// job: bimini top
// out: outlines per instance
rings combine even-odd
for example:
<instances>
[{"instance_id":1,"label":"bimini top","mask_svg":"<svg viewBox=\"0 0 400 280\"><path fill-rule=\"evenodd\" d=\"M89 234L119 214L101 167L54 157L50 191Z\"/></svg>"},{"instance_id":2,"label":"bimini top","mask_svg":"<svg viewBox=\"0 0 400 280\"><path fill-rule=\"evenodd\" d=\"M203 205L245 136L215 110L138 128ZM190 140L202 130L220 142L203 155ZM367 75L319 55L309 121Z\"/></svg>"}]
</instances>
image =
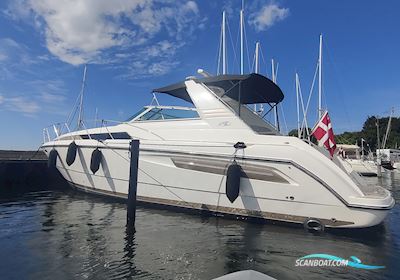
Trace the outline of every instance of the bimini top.
<instances>
[{"instance_id":1,"label":"bimini top","mask_svg":"<svg viewBox=\"0 0 400 280\"><path fill-rule=\"evenodd\" d=\"M194 79L196 82L205 84L207 86L216 94L220 97L227 96L237 101L241 104L272 103L279 103L283 100L284 96L280 88L273 82L264 76L252 73L254 74L242 75L220 75L206 78ZM188 102L193 103L187 91L184 82L180 82L175 84L153 90L153 92L165 93L184 100Z\"/></svg>"}]
</instances>

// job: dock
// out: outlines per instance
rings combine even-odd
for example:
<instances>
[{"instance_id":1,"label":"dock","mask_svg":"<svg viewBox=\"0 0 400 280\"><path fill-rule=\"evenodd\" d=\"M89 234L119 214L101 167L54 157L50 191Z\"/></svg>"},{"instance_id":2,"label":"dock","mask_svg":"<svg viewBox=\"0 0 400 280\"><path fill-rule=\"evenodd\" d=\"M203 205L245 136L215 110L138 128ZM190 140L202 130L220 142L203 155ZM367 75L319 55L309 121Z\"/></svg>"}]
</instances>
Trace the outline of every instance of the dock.
<instances>
[{"instance_id":1,"label":"dock","mask_svg":"<svg viewBox=\"0 0 400 280\"><path fill-rule=\"evenodd\" d=\"M11 161L47 161L47 158L43 151L27 151L7 150L0 150L0 162Z\"/></svg>"},{"instance_id":2,"label":"dock","mask_svg":"<svg viewBox=\"0 0 400 280\"><path fill-rule=\"evenodd\" d=\"M66 186L66 182L59 173L58 171L48 169L47 164L47 158L43 151L26 151L4 150L0 150L0 192L8 192L14 190L21 190L21 188L28 190L33 190L50 186L59 187Z\"/></svg>"}]
</instances>

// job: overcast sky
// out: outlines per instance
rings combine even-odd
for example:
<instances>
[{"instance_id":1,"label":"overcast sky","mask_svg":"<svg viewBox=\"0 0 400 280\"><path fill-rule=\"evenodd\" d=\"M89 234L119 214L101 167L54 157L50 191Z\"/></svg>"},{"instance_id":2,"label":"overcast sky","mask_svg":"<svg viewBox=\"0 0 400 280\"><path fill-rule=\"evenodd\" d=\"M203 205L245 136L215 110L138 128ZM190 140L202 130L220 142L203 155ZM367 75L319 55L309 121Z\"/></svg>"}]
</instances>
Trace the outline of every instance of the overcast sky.
<instances>
[{"instance_id":1,"label":"overcast sky","mask_svg":"<svg viewBox=\"0 0 400 280\"><path fill-rule=\"evenodd\" d=\"M128 0L5 0L0 2L0 111L1 149L36 149L42 142L42 128L53 123L65 121L72 108L80 89L84 63L88 64L85 118L89 121L94 119L96 107L101 119L124 120L151 101L151 89L179 81L195 73L199 67L213 73L217 72L222 10L226 10L228 17L228 73L239 73L239 55L238 26L241 1ZM299 71L304 98L308 96L317 61L319 33L324 34L323 103L329 110L335 132L359 130L368 115L387 115L393 105L398 116L400 108L400 32L399 1L391 1L275 1L247 0L245 4L246 37L245 72L252 72L255 42L260 40L262 53L261 70L264 75L271 76L271 57L279 63L278 83L285 94L282 110L281 123L284 130L296 127L294 72ZM317 95L314 91L310 109L310 123L315 121ZM163 103L172 100L160 96Z\"/></svg>"}]
</instances>

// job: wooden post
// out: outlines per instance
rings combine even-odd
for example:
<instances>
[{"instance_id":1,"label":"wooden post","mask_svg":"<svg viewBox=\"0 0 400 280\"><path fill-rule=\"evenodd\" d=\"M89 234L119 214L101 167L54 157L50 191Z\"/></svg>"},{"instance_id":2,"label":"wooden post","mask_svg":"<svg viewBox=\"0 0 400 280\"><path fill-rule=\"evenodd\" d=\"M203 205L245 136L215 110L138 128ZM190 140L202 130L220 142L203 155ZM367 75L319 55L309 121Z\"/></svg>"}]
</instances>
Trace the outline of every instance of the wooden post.
<instances>
[{"instance_id":1,"label":"wooden post","mask_svg":"<svg viewBox=\"0 0 400 280\"><path fill-rule=\"evenodd\" d=\"M139 140L132 140L130 143L130 163L129 186L128 194L127 209L127 226L134 230L136 214L136 203L137 189L138 169L139 147Z\"/></svg>"}]
</instances>

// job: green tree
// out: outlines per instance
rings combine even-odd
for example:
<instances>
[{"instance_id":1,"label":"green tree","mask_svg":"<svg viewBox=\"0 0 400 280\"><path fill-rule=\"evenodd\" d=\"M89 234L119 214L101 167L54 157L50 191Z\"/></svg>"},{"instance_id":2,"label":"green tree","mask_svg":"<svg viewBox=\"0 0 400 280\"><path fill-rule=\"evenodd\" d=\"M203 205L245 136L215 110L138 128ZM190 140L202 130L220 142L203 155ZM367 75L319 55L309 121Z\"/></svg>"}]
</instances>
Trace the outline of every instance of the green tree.
<instances>
[{"instance_id":1,"label":"green tree","mask_svg":"<svg viewBox=\"0 0 400 280\"><path fill-rule=\"evenodd\" d=\"M373 151L377 148L377 118L374 116L369 116L364 123L361 131L355 132L346 132L339 134L335 136L337 143L344 144L356 144L361 145L361 137L365 140ZM396 118L392 117L391 127L388 139L387 138L386 148L397 148L400 143L400 118ZM387 128L389 117L388 117L378 119L379 125L379 132L381 140L383 139Z\"/></svg>"}]
</instances>

